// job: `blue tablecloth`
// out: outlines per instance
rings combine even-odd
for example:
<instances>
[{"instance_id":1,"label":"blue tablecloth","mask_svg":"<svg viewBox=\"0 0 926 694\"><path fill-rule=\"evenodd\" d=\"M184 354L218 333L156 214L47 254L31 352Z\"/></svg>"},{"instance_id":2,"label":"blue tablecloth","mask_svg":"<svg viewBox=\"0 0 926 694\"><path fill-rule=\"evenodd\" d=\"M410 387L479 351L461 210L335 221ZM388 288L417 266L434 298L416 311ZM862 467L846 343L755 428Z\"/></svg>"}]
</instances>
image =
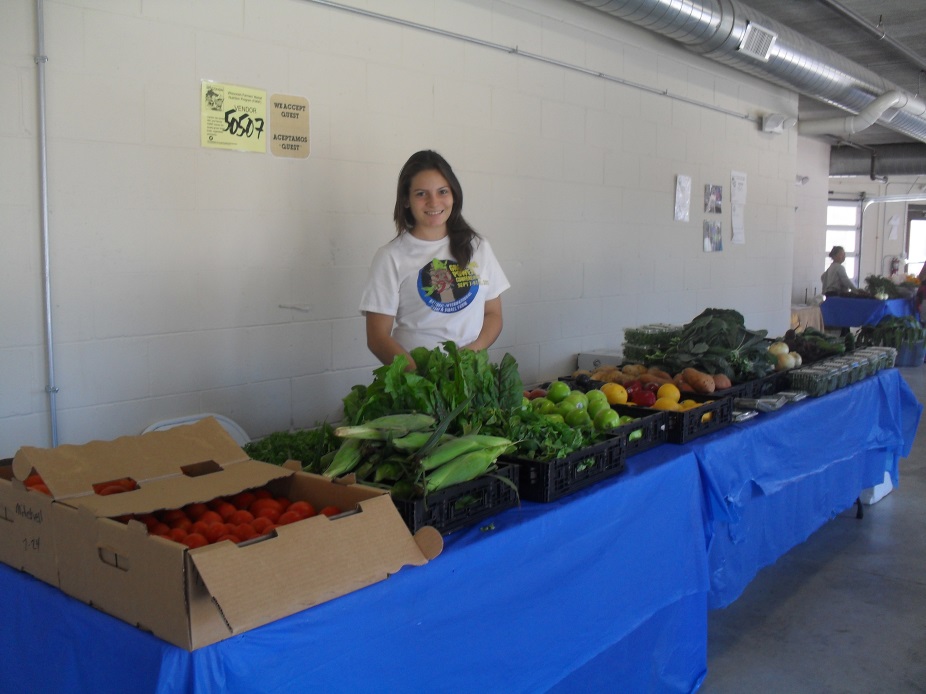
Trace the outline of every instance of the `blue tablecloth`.
<instances>
[{"instance_id":1,"label":"blue tablecloth","mask_svg":"<svg viewBox=\"0 0 926 694\"><path fill-rule=\"evenodd\" d=\"M913 314L913 305L911 299L899 299L883 300L860 298L848 298L833 296L825 299L820 307L824 324L827 328L840 327L854 327L875 325L884 318L890 316L901 317Z\"/></svg>"},{"instance_id":2,"label":"blue tablecloth","mask_svg":"<svg viewBox=\"0 0 926 694\"><path fill-rule=\"evenodd\" d=\"M4 623L0 636L0 691L14 692L172 693L339 691L440 692L580 692L618 688L624 691L687 692L697 689L706 671L707 563L700 475L694 454L682 447L662 446L630 460L623 474L553 504L525 504L493 518L494 529L473 528L447 537L444 552L425 567L405 568L390 579L190 654L74 600L25 574L0 565Z\"/></svg>"},{"instance_id":3,"label":"blue tablecloth","mask_svg":"<svg viewBox=\"0 0 926 694\"><path fill-rule=\"evenodd\" d=\"M629 459L625 473L549 505L524 503L493 518L491 529L472 528L447 537L444 553L424 567L404 569L390 579L190 654L91 608L24 574L0 564L4 624L0 634L0 692L182 693L328 691L452 692L695 691L706 673L707 612L733 602L756 574L854 502L861 490L881 482L886 469L897 483L897 460L908 454L923 409L895 368L826 396L797 403L680 446L666 444Z\"/></svg>"},{"instance_id":4,"label":"blue tablecloth","mask_svg":"<svg viewBox=\"0 0 926 694\"><path fill-rule=\"evenodd\" d=\"M898 459L909 454L923 408L896 369L889 369L820 398L807 399L694 441L690 444L698 459L706 495L711 581L710 608L724 607L734 601L762 567L770 564L829 520L852 505L862 489L881 483L887 470L896 486Z\"/></svg>"}]
</instances>

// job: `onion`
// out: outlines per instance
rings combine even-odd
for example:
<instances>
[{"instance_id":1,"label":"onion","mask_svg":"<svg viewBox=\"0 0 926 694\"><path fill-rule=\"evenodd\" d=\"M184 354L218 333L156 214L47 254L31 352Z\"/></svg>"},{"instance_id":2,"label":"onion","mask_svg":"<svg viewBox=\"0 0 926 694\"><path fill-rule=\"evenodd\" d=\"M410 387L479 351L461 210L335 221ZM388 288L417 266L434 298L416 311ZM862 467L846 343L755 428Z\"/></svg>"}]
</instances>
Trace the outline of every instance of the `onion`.
<instances>
[{"instance_id":1,"label":"onion","mask_svg":"<svg viewBox=\"0 0 926 694\"><path fill-rule=\"evenodd\" d=\"M771 344L768 349L769 353L778 356L788 354L790 350L788 346L784 341L778 341Z\"/></svg>"}]
</instances>

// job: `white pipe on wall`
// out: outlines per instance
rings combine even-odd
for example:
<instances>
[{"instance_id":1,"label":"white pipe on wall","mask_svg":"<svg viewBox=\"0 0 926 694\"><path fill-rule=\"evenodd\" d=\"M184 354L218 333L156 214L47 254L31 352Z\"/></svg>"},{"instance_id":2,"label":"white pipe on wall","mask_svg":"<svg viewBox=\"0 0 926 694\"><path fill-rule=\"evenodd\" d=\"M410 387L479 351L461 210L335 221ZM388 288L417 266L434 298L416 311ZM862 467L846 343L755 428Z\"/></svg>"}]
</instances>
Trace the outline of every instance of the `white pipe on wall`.
<instances>
[{"instance_id":1,"label":"white pipe on wall","mask_svg":"<svg viewBox=\"0 0 926 694\"><path fill-rule=\"evenodd\" d=\"M36 0L37 25L37 54L35 60L37 67L39 165L40 170L41 238L43 261L43 282L45 325L47 379L45 390L49 397L49 408L51 441L53 448L58 445L56 397L58 389L55 383L54 352L52 313L48 210L48 185L46 133L45 68L47 61L44 43L44 15L43 0Z\"/></svg>"}]
</instances>

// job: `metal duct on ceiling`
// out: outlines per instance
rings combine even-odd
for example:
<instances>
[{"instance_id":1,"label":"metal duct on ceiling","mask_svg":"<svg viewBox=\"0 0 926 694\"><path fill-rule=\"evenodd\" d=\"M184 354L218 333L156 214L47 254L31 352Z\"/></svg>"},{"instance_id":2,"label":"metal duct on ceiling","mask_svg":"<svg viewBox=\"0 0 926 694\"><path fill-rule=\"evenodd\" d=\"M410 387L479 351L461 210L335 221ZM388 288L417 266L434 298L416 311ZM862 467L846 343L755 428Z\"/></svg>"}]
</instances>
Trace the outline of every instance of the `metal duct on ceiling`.
<instances>
[{"instance_id":1,"label":"metal duct on ceiling","mask_svg":"<svg viewBox=\"0 0 926 694\"><path fill-rule=\"evenodd\" d=\"M896 144L894 145L883 145L873 149L859 148L850 146L832 147L830 154L830 176L915 176L926 175L926 144Z\"/></svg>"},{"instance_id":2,"label":"metal duct on ceiling","mask_svg":"<svg viewBox=\"0 0 926 694\"><path fill-rule=\"evenodd\" d=\"M830 50L736 0L574 0L580 3L678 41L693 51L765 80L856 114L885 93L895 91L902 95L900 107L887 111L878 123L926 144L926 103L865 68ZM756 57L740 48L749 26L771 36L771 44L764 55Z\"/></svg>"}]
</instances>

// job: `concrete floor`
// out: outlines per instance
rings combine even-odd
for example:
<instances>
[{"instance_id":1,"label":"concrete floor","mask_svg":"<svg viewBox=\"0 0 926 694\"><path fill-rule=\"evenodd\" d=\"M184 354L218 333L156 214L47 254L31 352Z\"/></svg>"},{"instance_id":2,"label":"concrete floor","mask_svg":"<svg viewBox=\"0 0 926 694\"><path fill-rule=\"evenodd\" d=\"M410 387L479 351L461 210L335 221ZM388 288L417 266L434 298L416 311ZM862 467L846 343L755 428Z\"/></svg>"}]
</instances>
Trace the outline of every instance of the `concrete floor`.
<instances>
[{"instance_id":1,"label":"concrete floor","mask_svg":"<svg viewBox=\"0 0 926 694\"><path fill-rule=\"evenodd\" d=\"M781 693L850 694L926 692L926 418L924 414L910 457L900 460L900 485L876 504L864 507L864 519L857 520L854 506L819 529L809 539L761 571L738 599L726 608L708 613L708 672L699 694ZM900 369L919 401L926 404L926 367Z\"/></svg>"}]
</instances>

